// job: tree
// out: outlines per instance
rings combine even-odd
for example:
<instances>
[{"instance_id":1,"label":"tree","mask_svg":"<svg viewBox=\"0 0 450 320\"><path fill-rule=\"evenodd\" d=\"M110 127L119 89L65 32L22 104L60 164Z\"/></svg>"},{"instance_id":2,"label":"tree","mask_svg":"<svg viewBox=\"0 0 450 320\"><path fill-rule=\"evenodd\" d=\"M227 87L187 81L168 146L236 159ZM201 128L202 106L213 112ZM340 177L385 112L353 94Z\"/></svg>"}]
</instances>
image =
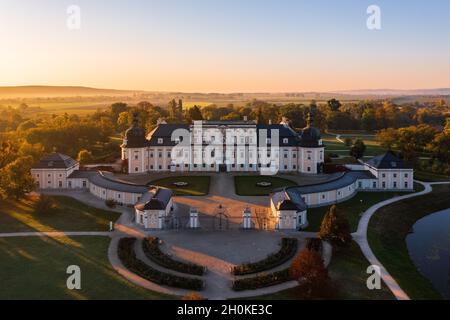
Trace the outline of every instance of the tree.
<instances>
[{"instance_id":1,"label":"tree","mask_svg":"<svg viewBox=\"0 0 450 320\"><path fill-rule=\"evenodd\" d=\"M350 150L350 156L354 157L356 159L361 159L363 156L366 149L366 147L364 143L361 139L357 139L353 145Z\"/></svg>"},{"instance_id":2,"label":"tree","mask_svg":"<svg viewBox=\"0 0 450 320\"><path fill-rule=\"evenodd\" d=\"M203 120L203 117L200 108L196 105L192 106L194 107L189 108L186 112L186 117L189 123L193 121L202 120Z\"/></svg>"},{"instance_id":3,"label":"tree","mask_svg":"<svg viewBox=\"0 0 450 320\"><path fill-rule=\"evenodd\" d=\"M346 216L339 214L336 204L330 207L321 224L319 235L320 239L331 242L333 245L344 246L349 245L352 240L352 237L350 231L350 226Z\"/></svg>"},{"instance_id":4,"label":"tree","mask_svg":"<svg viewBox=\"0 0 450 320\"><path fill-rule=\"evenodd\" d=\"M20 157L8 164L0 170L0 196L4 199L10 197L17 199L22 198L26 194L32 191L36 188L36 183L30 172L33 161L32 157Z\"/></svg>"},{"instance_id":5,"label":"tree","mask_svg":"<svg viewBox=\"0 0 450 320\"><path fill-rule=\"evenodd\" d=\"M131 124L131 121L132 117L131 117L129 112L121 112L118 117L117 122L118 130L119 128L120 132L124 132Z\"/></svg>"},{"instance_id":6,"label":"tree","mask_svg":"<svg viewBox=\"0 0 450 320\"><path fill-rule=\"evenodd\" d=\"M331 111L336 112L340 109L342 105L339 100L332 98L334 99L329 100L327 103L328 106Z\"/></svg>"},{"instance_id":7,"label":"tree","mask_svg":"<svg viewBox=\"0 0 450 320\"><path fill-rule=\"evenodd\" d=\"M349 137L348 137L344 139L344 144L349 147L352 146L353 142L353 140Z\"/></svg>"},{"instance_id":8,"label":"tree","mask_svg":"<svg viewBox=\"0 0 450 320\"><path fill-rule=\"evenodd\" d=\"M78 154L77 160L82 164L82 165L87 164L93 161L93 157L91 152L87 150L83 149Z\"/></svg>"},{"instance_id":9,"label":"tree","mask_svg":"<svg viewBox=\"0 0 450 320\"><path fill-rule=\"evenodd\" d=\"M293 261L289 269L290 276L299 283L298 292L303 298L312 299L324 298L330 295L330 281L327 270L319 253L315 250L303 249Z\"/></svg>"},{"instance_id":10,"label":"tree","mask_svg":"<svg viewBox=\"0 0 450 320\"><path fill-rule=\"evenodd\" d=\"M111 119L113 123L116 123L118 118L119 114L128 110L128 105L125 103L119 102L111 105Z\"/></svg>"}]
</instances>

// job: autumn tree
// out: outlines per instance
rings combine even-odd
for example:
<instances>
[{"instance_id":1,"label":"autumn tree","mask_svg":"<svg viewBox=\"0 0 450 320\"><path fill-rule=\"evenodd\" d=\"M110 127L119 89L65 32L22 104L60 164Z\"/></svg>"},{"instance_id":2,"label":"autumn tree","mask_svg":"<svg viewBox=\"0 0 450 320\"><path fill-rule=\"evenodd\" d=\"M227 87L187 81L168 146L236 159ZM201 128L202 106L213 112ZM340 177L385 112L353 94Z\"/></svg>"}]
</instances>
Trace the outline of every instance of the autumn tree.
<instances>
[{"instance_id":1,"label":"autumn tree","mask_svg":"<svg viewBox=\"0 0 450 320\"><path fill-rule=\"evenodd\" d=\"M85 149L82 149L78 154L77 160L83 165L90 163L93 161L93 157L91 152Z\"/></svg>"},{"instance_id":2,"label":"autumn tree","mask_svg":"<svg viewBox=\"0 0 450 320\"><path fill-rule=\"evenodd\" d=\"M323 240L328 241L334 245L343 246L349 245L352 240L352 237L350 231L350 226L346 216L339 213L336 205L332 205L329 209L322 222L319 233L319 237Z\"/></svg>"},{"instance_id":3,"label":"autumn tree","mask_svg":"<svg viewBox=\"0 0 450 320\"><path fill-rule=\"evenodd\" d=\"M33 161L32 157L28 156L29 157L20 157L9 163L7 165L0 169L0 197L5 198L11 197L15 199L21 198L26 194L32 191L36 188L36 183L30 172Z\"/></svg>"},{"instance_id":4,"label":"autumn tree","mask_svg":"<svg viewBox=\"0 0 450 320\"><path fill-rule=\"evenodd\" d=\"M350 149L350 156L354 157L356 159L361 159L363 156L366 149L366 147L364 143L361 139L357 139Z\"/></svg>"},{"instance_id":5,"label":"autumn tree","mask_svg":"<svg viewBox=\"0 0 450 320\"><path fill-rule=\"evenodd\" d=\"M330 110L334 112L339 111L342 105L339 100L338 100L334 98L327 102L327 104Z\"/></svg>"},{"instance_id":6,"label":"autumn tree","mask_svg":"<svg viewBox=\"0 0 450 320\"><path fill-rule=\"evenodd\" d=\"M194 106L186 110L186 118L189 123L193 121L202 120L203 120L203 117L200 108L196 105L194 105Z\"/></svg>"},{"instance_id":7,"label":"autumn tree","mask_svg":"<svg viewBox=\"0 0 450 320\"><path fill-rule=\"evenodd\" d=\"M290 276L299 283L298 289L298 293L301 298L310 299L318 299L330 297L331 285L327 270L320 254L316 250L303 249L293 261L289 269Z\"/></svg>"}]
</instances>

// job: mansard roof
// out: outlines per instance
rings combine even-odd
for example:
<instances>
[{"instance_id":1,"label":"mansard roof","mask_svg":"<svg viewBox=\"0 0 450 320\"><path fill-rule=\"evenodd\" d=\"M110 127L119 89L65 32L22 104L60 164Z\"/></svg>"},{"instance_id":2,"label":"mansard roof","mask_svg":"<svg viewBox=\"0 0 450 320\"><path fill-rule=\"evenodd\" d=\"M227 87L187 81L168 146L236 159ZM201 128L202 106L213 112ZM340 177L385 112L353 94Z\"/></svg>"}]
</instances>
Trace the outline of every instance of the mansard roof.
<instances>
[{"instance_id":1,"label":"mansard roof","mask_svg":"<svg viewBox=\"0 0 450 320\"><path fill-rule=\"evenodd\" d=\"M72 158L64 154L58 153L53 153L43 158L37 163L33 166L33 169L65 169L70 168L77 164L78 164L78 162Z\"/></svg>"},{"instance_id":2,"label":"mansard roof","mask_svg":"<svg viewBox=\"0 0 450 320\"><path fill-rule=\"evenodd\" d=\"M172 135L176 130L180 129L189 130L190 126L186 124L160 124L148 135L147 146L173 146L177 145L177 141L172 141ZM162 139L162 143L159 143L158 139Z\"/></svg>"},{"instance_id":3,"label":"mansard roof","mask_svg":"<svg viewBox=\"0 0 450 320\"><path fill-rule=\"evenodd\" d=\"M202 121L203 125L220 127L218 126L251 127L256 129L257 140L259 144L260 131L267 130L267 138L272 138L272 130L278 130L279 138L279 146L293 146L316 147L323 147L319 143L320 137L320 133L317 128L309 127L305 128L300 134L287 125L285 124L258 124L254 121ZM146 139L142 138L142 133L135 129L130 128L129 131L130 134L123 146L130 148L137 148L149 146L173 146L177 145L177 141L172 141L172 136L176 129L183 129L189 131L192 127L188 124L167 124L163 123L158 125L152 132L150 132Z\"/></svg>"},{"instance_id":4,"label":"mansard roof","mask_svg":"<svg viewBox=\"0 0 450 320\"><path fill-rule=\"evenodd\" d=\"M379 156L377 156L371 159L366 162L369 166L379 169L411 169L412 167L404 162L404 161L398 158L392 151L389 151L384 154Z\"/></svg>"}]
</instances>

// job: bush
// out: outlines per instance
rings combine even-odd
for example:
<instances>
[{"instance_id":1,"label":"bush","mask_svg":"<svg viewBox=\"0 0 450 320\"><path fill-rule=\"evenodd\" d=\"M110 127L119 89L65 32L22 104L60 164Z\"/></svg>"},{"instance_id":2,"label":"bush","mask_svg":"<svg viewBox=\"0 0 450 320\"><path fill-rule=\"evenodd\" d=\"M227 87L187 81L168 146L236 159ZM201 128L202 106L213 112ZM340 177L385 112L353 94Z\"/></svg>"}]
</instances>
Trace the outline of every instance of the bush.
<instances>
[{"instance_id":1,"label":"bush","mask_svg":"<svg viewBox=\"0 0 450 320\"><path fill-rule=\"evenodd\" d=\"M182 300L205 300L202 295L198 294L200 293L193 292L191 293L190 293L182 297Z\"/></svg>"},{"instance_id":2,"label":"bush","mask_svg":"<svg viewBox=\"0 0 450 320\"><path fill-rule=\"evenodd\" d=\"M297 251L298 244L298 240L295 238L283 238L281 248L277 253L269 255L266 259L253 263L249 263L236 266L232 269L232 274L237 275L244 275L251 274L263 271L272 269L284 263L293 257Z\"/></svg>"},{"instance_id":3,"label":"bush","mask_svg":"<svg viewBox=\"0 0 450 320\"><path fill-rule=\"evenodd\" d=\"M137 258L133 248L137 238L122 238L119 240L118 253L119 258L126 268L132 272L135 273L143 278L155 283L172 287L198 291L203 289L204 285L203 281L199 279L182 277L158 271L149 266Z\"/></svg>"},{"instance_id":4,"label":"bush","mask_svg":"<svg viewBox=\"0 0 450 320\"><path fill-rule=\"evenodd\" d=\"M157 264L169 269L180 272L200 276L204 274L205 268L201 266L191 263L186 263L175 260L170 257L161 251L159 247L159 239L155 237L147 237L143 242L143 250L146 256L151 260Z\"/></svg>"},{"instance_id":5,"label":"bush","mask_svg":"<svg viewBox=\"0 0 450 320\"><path fill-rule=\"evenodd\" d=\"M56 203L52 197L44 195L40 195L40 196L38 200L34 205L34 213L37 214L44 214L49 213L55 209L56 207Z\"/></svg>"},{"instance_id":6,"label":"bush","mask_svg":"<svg viewBox=\"0 0 450 320\"><path fill-rule=\"evenodd\" d=\"M266 287L272 286L292 280L289 273L289 269L285 269L283 270L264 275L253 277L248 278L240 279L233 281L232 288L235 291L253 290Z\"/></svg>"},{"instance_id":7,"label":"bush","mask_svg":"<svg viewBox=\"0 0 450 320\"><path fill-rule=\"evenodd\" d=\"M118 203L114 200L112 199L108 199L106 200L105 201L105 205L109 208L115 208L117 204Z\"/></svg>"}]
</instances>

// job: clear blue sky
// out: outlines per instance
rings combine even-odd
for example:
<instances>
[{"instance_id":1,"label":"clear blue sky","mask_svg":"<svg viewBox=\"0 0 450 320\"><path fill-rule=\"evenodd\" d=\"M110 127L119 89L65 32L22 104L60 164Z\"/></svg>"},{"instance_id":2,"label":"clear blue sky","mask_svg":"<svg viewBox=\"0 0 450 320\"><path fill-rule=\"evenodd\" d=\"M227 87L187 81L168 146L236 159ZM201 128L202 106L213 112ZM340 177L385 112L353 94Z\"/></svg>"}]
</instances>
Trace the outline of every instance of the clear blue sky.
<instances>
[{"instance_id":1,"label":"clear blue sky","mask_svg":"<svg viewBox=\"0 0 450 320\"><path fill-rule=\"evenodd\" d=\"M32 0L28 1L0 0L0 37L2 44L0 55L0 85L48 84L53 85L81 85L101 87L158 90L201 91L320 91L371 88L417 88L450 87L450 0L417 1L413 0L368 1L364 0L316 0L312 1L290 0L73 0ZM382 30L372 32L366 28L366 9L371 3L381 7ZM66 28L66 9L71 3L81 7L81 31L71 31Z\"/></svg>"}]
</instances>

